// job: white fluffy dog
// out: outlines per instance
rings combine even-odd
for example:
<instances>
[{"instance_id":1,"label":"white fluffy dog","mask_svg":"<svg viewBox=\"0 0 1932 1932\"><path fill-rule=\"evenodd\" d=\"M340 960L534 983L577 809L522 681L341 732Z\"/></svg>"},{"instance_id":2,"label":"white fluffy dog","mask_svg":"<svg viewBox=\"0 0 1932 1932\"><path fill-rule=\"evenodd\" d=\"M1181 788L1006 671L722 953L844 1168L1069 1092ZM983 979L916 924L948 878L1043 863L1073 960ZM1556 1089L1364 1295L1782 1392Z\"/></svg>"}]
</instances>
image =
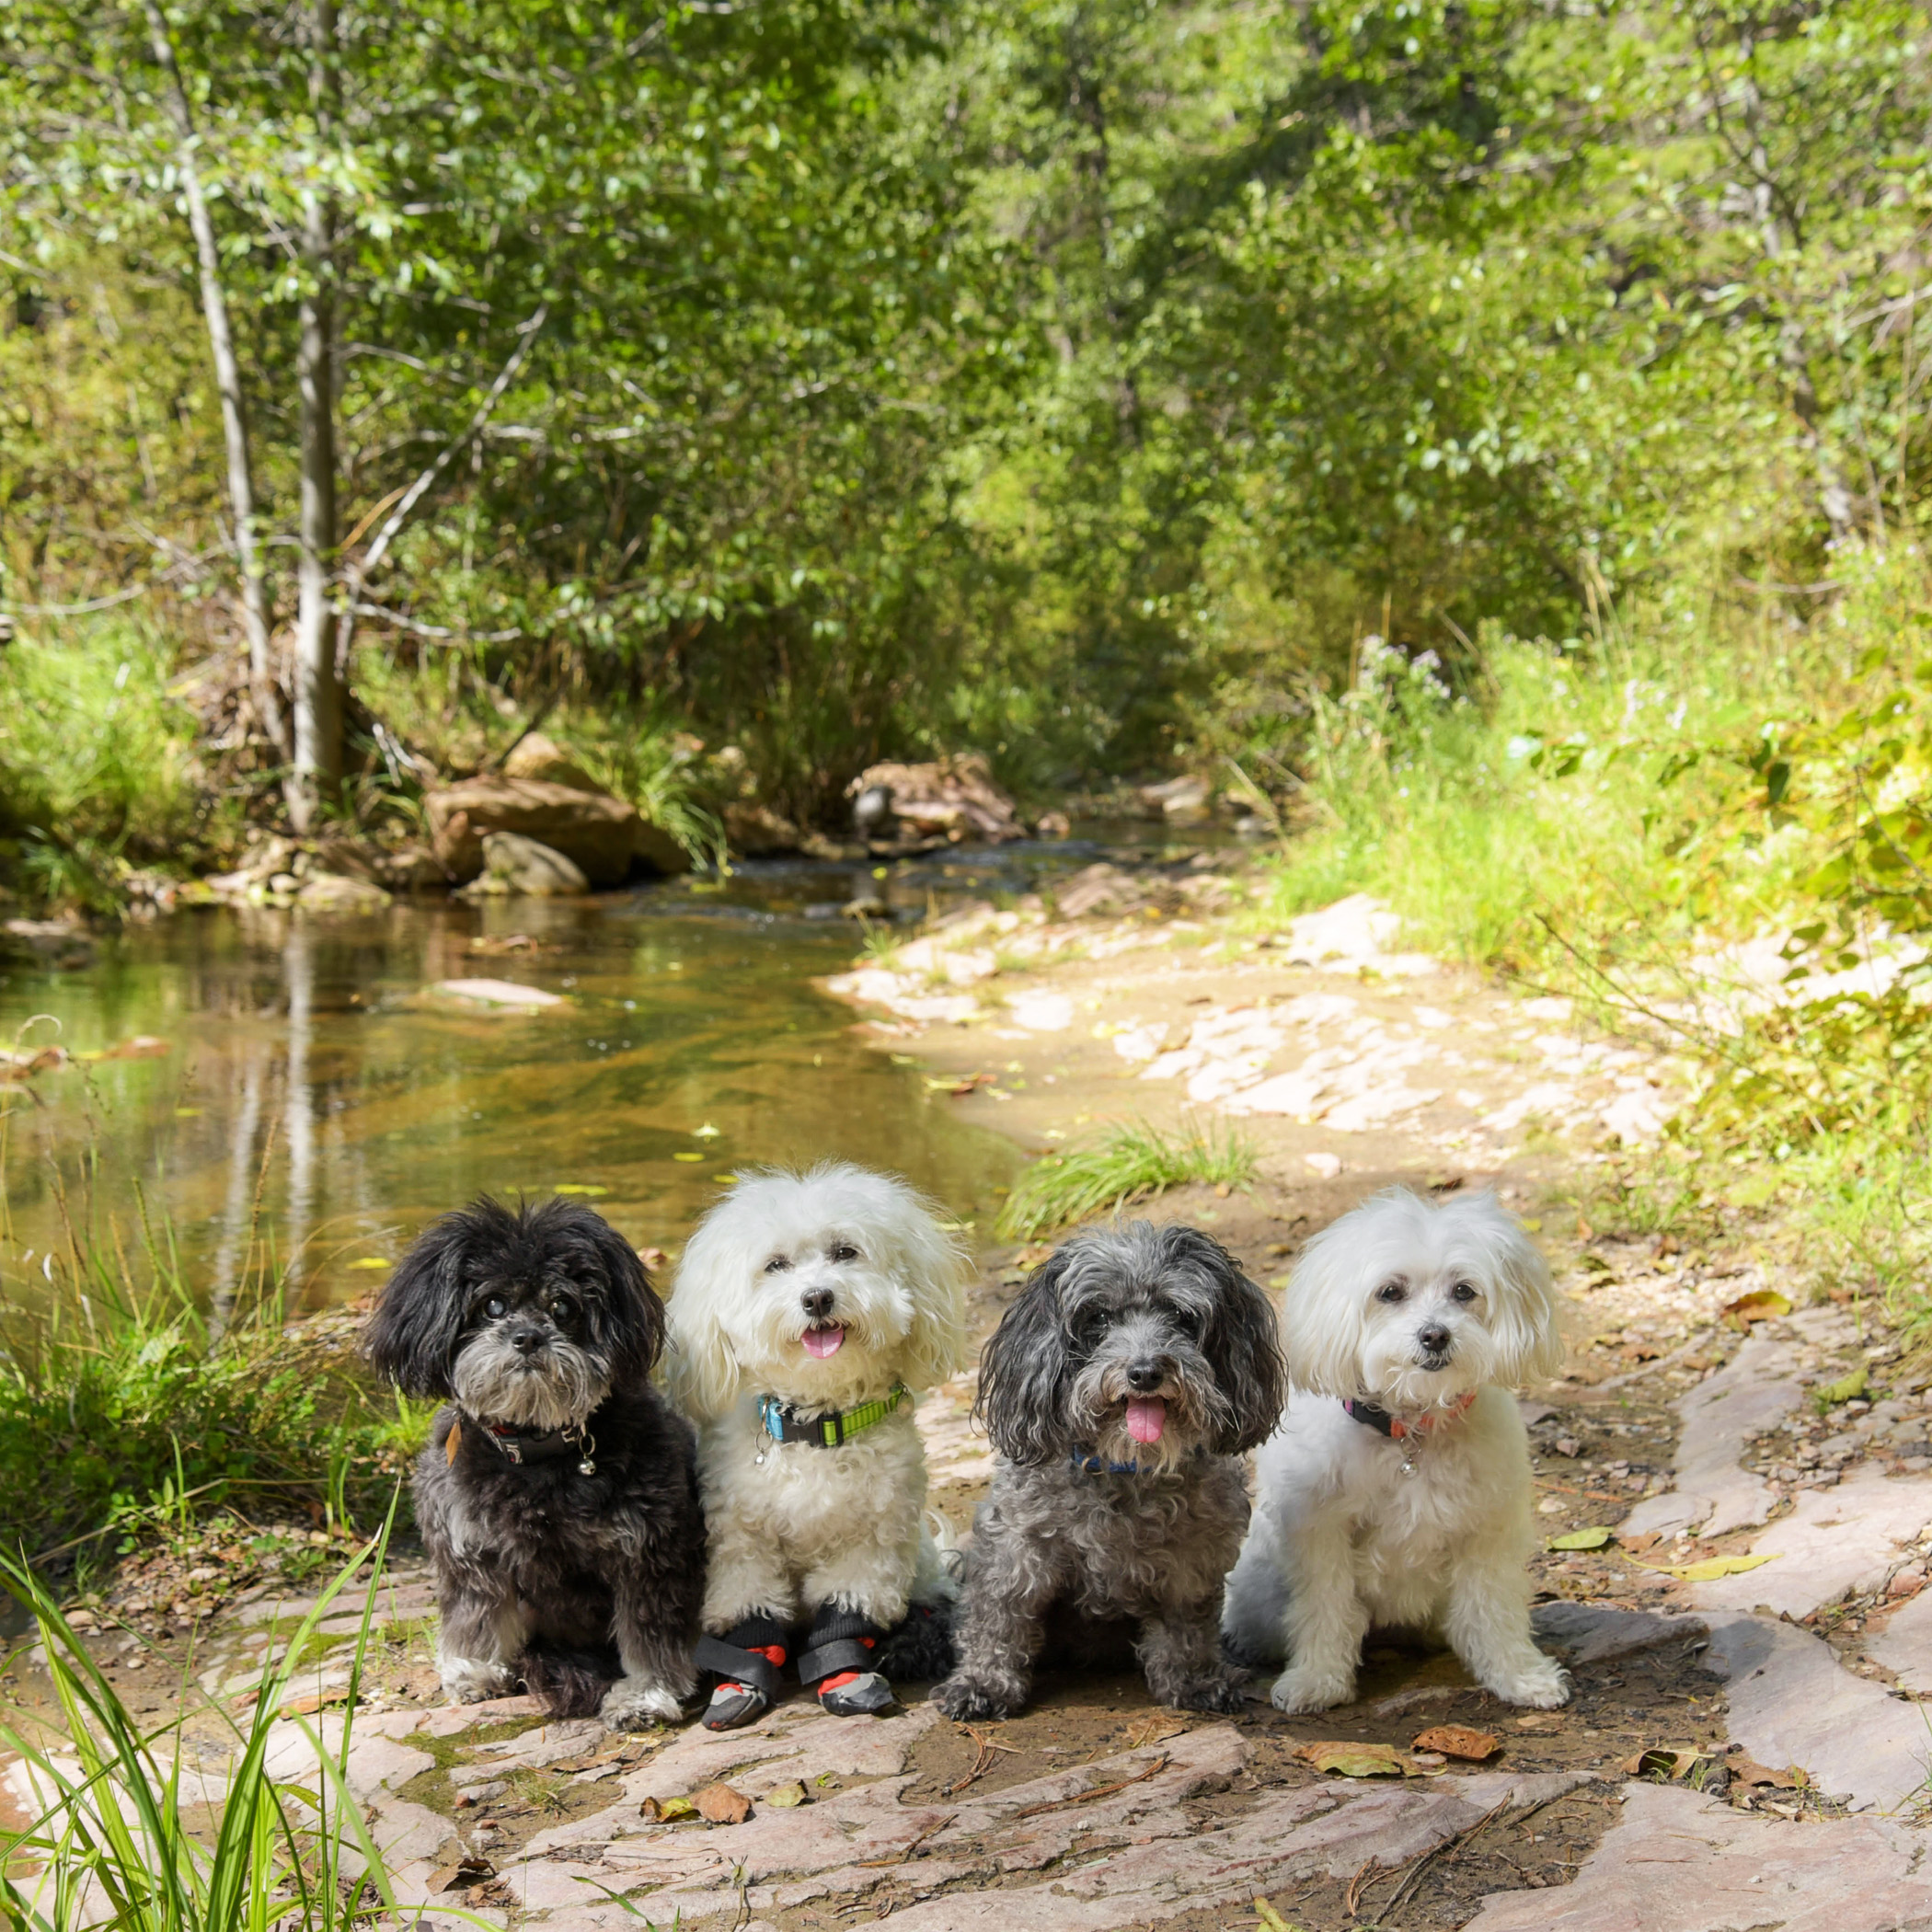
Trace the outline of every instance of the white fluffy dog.
<instances>
[{"instance_id":1,"label":"white fluffy dog","mask_svg":"<svg viewBox=\"0 0 1932 1932\"><path fill-rule=\"evenodd\" d=\"M1286 1713L1312 1712L1352 1700L1362 1642L1372 1624L1435 1629L1483 1686L1511 1703L1549 1708L1568 1700L1566 1674L1532 1643L1526 1565L1534 1542L1527 1435L1511 1386L1556 1374L1564 1359L1549 1270L1518 1223L1487 1191L1435 1206L1401 1189L1386 1191L1342 1217L1308 1242L1285 1294L1282 1335L1293 1388L1279 1429L1259 1453L1257 1510L1228 1587L1224 1622L1230 1649L1242 1659L1288 1662L1272 1689L1272 1702Z\"/></svg>"},{"instance_id":2,"label":"white fluffy dog","mask_svg":"<svg viewBox=\"0 0 1932 1932\"><path fill-rule=\"evenodd\" d=\"M963 1363L965 1256L924 1200L901 1180L832 1162L805 1172L751 1174L706 1216L684 1251L668 1315L673 1396L699 1428L698 1468L707 1524L708 1571L697 1661L719 1677L705 1722L719 1730L753 1720L772 1701L795 1645L799 1676L836 1715L885 1708L892 1696L884 1672L890 1637L913 1607L949 1601L957 1590L925 1524L926 1466L912 1394L945 1380Z\"/></svg>"}]
</instances>

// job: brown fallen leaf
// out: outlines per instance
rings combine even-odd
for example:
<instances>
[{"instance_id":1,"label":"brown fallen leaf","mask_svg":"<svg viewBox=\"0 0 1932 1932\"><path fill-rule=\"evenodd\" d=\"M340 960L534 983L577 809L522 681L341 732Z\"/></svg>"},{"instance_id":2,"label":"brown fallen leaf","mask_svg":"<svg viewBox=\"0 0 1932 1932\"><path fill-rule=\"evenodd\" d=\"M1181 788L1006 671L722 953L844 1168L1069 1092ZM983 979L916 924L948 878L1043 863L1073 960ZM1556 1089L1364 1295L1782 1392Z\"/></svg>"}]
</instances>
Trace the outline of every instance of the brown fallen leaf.
<instances>
[{"instance_id":1,"label":"brown fallen leaf","mask_svg":"<svg viewBox=\"0 0 1932 1932\"><path fill-rule=\"evenodd\" d=\"M1721 1310L1721 1319L1732 1328L1747 1330L1753 1323L1789 1315L1793 1306L1788 1298L1777 1290L1760 1289L1745 1294L1726 1304Z\"/></svg>"},{"instance_id":2,"label":"brown fallen leaf","mask_svg":"<svg viewBox=\"0 0 1932 1932\"><path fill-rule=\"evenodd\" d=\"M1686 1776L1706 1754L1694 1749L1681 1749L1673 1747L1649 1747L1622 1761L1618 1768L1626 1776L1635 1777L1663 1777L1674 1780Z\"/></svg>"},{"instance_id":3,"label":"brown fallen leaf","mask_svg":"<svg viewBox=\"0 0 1932 1932\"><path fill-rule=\"evenodd\" d=\"M751 1802L744 1795L726 1784L715 1783L703 1788L696 1795L696 1808L700 1817L711 1823L734 1824L745 1822L752 1816L753 1809Z\"/></svg>"},{"instance_id":4,"label":"brown fallen leaf","mask_svg":"<svg viewBox=\"0 0 1932 1932\"><path fill-rule=\"evenodd\" d=\"M471 1886L485 1882L495 1876L494 1867L486 1859L473 1856L466 1856L454 1863L439 1869L431 1874L426 1889L434 1894L466 1889Z\"/></svg>"},{"instance_id":5,"label":"brown fallen leaf","mask_svg":"<svg viewBox=\"0 0 1932 1932\"><path fill-rule=\"evenodd\" d=\"M1415 1751L1440 1753L1446 1756L1467 1762L1485 1762L1501 1751L1501 1742L1496 1735L1457 1724L1441 1724L1430 1727L1413 1740Z\"/></svg>"},{"instance_id":6,"label":"brown fallen leaf","mask_svg":"<svg viewBox=\"0 0 1932 1932\"><path fill-rule=\"evenodd\" d=\"M650 1822L675 1823L699 1816L697 1808L689 1798L675 1797L661 1800L654 1797L645 1797L639 1807L640 1815Z\"/></svg>"},{"instance_id":7,"label":"brown fallen leaf","mask_svg":"<svg viewBox=\"0 0 1932 1932\"><path fill-rule=\"evenodd\" d=\"M1386 1744L1342 1741L1327 1741L1302 1744L1294 1754L1318 1770L1352 1777L1403 1777L1406 1769L1395 1747Z\"/></svg>"},{"instance_id":8,"label":"brown fallen leaf","mask_svg":"<svg viewBox=\"0 0 1932 1932\"><path fill-rule=\"evenodd\" d=\"M1740 1752L1721 1761L1734 1781L1750 1787L1770 1787L1782 1789L1800 1789L1805 1782L1801 1774L1796 1776L1791 1769L1775 1770L1759 1763L1747 1754Z\"/></svg>"},{"instance_id":9,"label":"brown fallen leaf","mask_svg":"<svg viewBox=\"0 0 1932 1932\"><path fill-rule=\"evenodd\" d=\"M314 1715L331 1706L347 1703L349 1696L347 1687L305 1696L286 1701L282 1705L280 1714L285 1718L301 1715Z\"/></svg>"},{"instance_id":10,"label":"brown fallen leaf","mask_svg":"<svg viewBox=\"0 0 1932 1932\"><path fill-rule=\"evenodd\" d=\"M796 1808L809 1803L809 1795L802 1782L793 1781L765 1794L763 1801L766 1806L784 1809Z\"/></svg>"}]
</instances>

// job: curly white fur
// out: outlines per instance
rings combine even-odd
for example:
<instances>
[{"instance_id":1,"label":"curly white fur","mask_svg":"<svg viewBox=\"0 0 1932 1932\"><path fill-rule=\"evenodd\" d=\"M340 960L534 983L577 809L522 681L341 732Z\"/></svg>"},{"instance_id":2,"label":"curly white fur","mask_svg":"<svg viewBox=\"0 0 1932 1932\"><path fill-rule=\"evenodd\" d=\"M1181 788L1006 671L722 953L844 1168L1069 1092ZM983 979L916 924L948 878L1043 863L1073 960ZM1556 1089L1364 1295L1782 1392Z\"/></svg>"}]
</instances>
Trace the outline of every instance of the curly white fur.
<instances>
[{"instance_id":1,"label":"curly white fur","mask_svg":"<svg viewBox=\"0 0 1932 1932\"><path fill-rule=\"evenodd\" d=\"M699 1427L699 1468L709 1537L704 1627L720 1635L754 1611L801 1623L827 1602L891 1628L912 1604L949 1600L958 1588L924 1524L926 1468L911 1401L835 1449L771 1442L759 1420L758 1397L772 1396L807 1416L885 1398L896 1384L913 1392L945 1381L964 1361L964 1255L919 1195L903 1182L838 1162L799 1175L773 1171L748 1176L706 1217L684 1251L669 1311L669 1373L673 1397ZM843 1330L834 1353L808 1351L807 1332Z\"/></svg>"},{"instance_id":2,"label":"curly white fur","mask_svg":"<svg viewBox=\"0 0 1932 1932\"><path fill-rule=\"evenodd\" d=\"M1288 1662L1272 1689L1273 1703L1287 1713L1318 1710L1352 1699L1363 1639L1373 1624L1437 1629L1480 1684L1508 1702L1548 1708L1568 1700L1565 1673L1533 1646L1526 1564L1535 1542L1527 1436L1510 1386L1557 1374L1564 1357L1549 1271L1518 1223L1487 1192L1436 1205L1393 1189L1342 1217L1309 1242L1286 1291L1282 1331L1293 1389L1279 1429L1259 1453L1257 1511L1228 1587L1224 1626L1237 1654ZM1420 1432L1398 1442L1351 1418L1337 1397L1364 1397Z\"/></svg>"}]
</instances>

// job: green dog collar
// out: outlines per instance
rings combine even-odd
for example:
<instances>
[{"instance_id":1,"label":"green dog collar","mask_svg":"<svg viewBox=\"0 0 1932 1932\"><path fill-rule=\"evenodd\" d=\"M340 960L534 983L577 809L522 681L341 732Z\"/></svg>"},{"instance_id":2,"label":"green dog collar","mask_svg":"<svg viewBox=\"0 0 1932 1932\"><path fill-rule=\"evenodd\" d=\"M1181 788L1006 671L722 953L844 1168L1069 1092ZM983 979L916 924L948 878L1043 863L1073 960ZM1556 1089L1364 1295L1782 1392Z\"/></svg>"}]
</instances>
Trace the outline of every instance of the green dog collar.
<instances>
[{"instance_id":1,"label":"green dog collar","mask_svg":"<svg viewBox=\"0 0 1932 1932\"><path fill-rule=\"evenodd\" d=\"M907 1390L896 1385L887 1397L849 1409L801 1417L796 1409L773 1397L760 1397L759 1408L764 1430L773 1443L807 1443L819 1447L834 1448L893 1413L907 1397Z\"/></svg>"}]
</instances>

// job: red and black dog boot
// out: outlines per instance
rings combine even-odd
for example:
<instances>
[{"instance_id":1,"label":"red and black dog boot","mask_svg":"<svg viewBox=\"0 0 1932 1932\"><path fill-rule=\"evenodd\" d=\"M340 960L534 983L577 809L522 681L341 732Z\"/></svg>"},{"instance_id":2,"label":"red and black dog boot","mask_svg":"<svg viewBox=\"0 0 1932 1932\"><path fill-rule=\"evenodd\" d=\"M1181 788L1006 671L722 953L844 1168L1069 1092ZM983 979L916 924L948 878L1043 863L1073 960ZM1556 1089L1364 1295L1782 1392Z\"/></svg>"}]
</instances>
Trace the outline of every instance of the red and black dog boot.
<instances>
[{"instance_id":1,"label":"red and black dog boot","mask_svg":"<svg viewBox=\"0 0 1932 1932\"><path fill-rule=\"evenodd\" d=\"M706 1728L715 1731L733 1730L754 1721L775 1702L781 1685L781 1673L788 1656L788 1633L784 1623L764 1612L744 1618L722 1637L701 1635L694 1654L698 1666L719 1674L703 1721Z\"/></svg>"},{"instance_id":2,"label":"red and black dog boot","mask_svg":"<svg viewBox=\"0 0 1932 1932\"><path fill-rule=\"evenodd\" d=\"M895 1699L888 1678L873 1668L875 1651L884 1631L860 1613L825 1604L818 1610L798 1660L800 1683L816 1690L822 1708L834 1716L876 1714L889 1708Z\"/></svg>"}]
</instances>

